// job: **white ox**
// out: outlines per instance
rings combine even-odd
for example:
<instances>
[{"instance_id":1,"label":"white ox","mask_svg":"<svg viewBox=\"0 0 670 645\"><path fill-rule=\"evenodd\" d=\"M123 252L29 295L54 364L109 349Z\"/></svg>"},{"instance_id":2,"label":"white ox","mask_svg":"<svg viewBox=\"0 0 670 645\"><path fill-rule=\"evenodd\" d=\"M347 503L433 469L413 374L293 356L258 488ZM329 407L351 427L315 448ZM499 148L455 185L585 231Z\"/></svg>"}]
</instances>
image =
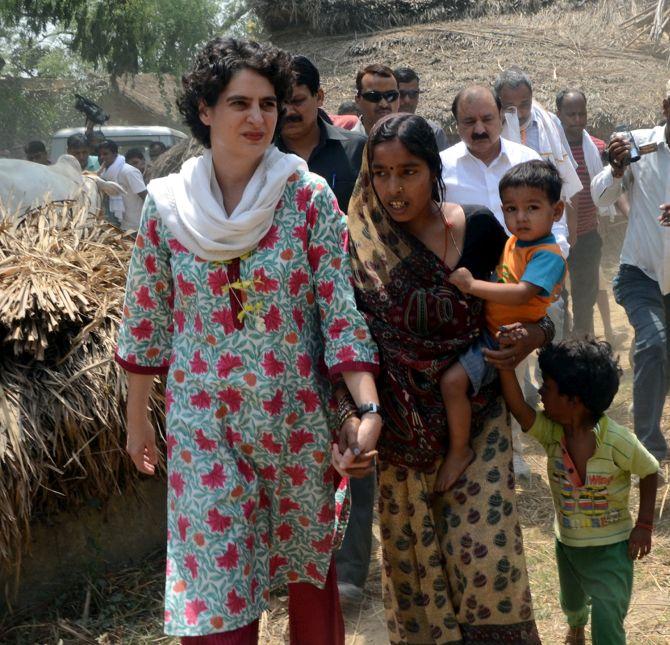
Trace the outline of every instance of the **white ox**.
<instances>
[{"instance_id":1,"label":"white ox","mask_svg":"<svg viewBox=\"0 0 670 645\"><path fill-rule=\"evenodd\" d=\"M90 213L97 214L102 206L102 194L111 195L125 194L124 189L117 183L104 180L94 174L82 174L79 163L75 157L66 154L59 157L56 163L48 166L24 160L0 159L0 215L19 216L29 210L54 202L72 202L75 206L80 204L88 208Z\"/></svg>"}]
</instances>

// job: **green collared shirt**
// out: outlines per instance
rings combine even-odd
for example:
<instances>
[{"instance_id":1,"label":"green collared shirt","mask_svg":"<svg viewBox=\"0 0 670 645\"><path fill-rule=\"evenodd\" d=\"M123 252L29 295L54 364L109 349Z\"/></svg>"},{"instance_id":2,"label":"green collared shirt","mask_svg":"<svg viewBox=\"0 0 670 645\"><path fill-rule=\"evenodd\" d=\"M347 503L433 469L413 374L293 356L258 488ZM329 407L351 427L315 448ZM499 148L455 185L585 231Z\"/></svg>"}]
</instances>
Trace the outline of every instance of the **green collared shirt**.
<instances>
[{"instance_id":1,"label":"green collared shirt","mask_svg":"<svg viewBox=\"0 0 670 645\"><path fill-rule=\"evenodd\" d=\"M535 422L528 433L541 443L547 454L547 471L556 514L554 528L557 539L565 545L576 547L608 545L628 539L633 523L629 509L630 475L635 474L643 478L658 471L659 464L631 431L619 425L606 415L601 417L593 430L596 440L596 448L586 465L586 479L582 482L566 448L563 427L547 418L543 412L538 411Z\"/></svg>"}]
</instances>

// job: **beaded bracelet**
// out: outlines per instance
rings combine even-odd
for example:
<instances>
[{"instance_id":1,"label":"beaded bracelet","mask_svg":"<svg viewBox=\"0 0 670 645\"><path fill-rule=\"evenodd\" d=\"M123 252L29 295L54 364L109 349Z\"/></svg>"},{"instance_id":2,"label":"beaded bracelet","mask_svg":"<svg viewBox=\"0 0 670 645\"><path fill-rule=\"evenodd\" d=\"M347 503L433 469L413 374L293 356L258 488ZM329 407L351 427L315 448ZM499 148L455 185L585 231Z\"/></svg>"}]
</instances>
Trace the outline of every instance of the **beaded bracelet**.
<instances>
[{"instance_id":1,"label":"beaded bracelet","mask_svg":"<svg viewBox=\"0 0 670 645\"><path fill-rule=\"evenodd\" d=\"M338 399L337 412L338 422L341 427L346 420L354 416L358 416L357 406L348 392Z\"/></svg>"},{"instance_id":2,"label":"beaded bracelet","mask_svg":"<svg viewBox=\"0 0 670 645\"><path fill-rule=\"evenodd\" d=\"M635 523L635 528L641 528L647 530L651 532L653 531L653 525L639 522Z\"/></svg>"}]
</instances>

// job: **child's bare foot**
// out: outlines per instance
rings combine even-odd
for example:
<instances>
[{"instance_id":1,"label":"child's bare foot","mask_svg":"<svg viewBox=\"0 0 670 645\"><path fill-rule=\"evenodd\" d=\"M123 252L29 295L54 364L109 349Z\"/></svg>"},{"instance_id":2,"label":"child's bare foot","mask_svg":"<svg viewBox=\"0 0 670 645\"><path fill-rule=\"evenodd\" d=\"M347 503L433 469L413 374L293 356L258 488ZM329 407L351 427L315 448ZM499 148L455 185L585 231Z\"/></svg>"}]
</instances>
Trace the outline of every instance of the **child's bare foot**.
<instances>
[{"instance_id":1,"label":"child's bare foot","mask_svg":"<svg viewBox=\"0 0 670 645\"><path fill-rule=\"evenodd\" d=\"M463 450L455 450L451 447L446 456L439 469L435 485L435 491L440 492L446 492L454 485L461 475L475 458L475 452L467 445Z\"/></svg>"},{"instance_id":2,"label":"child's bare foot","mask_svg":"<svg viewBox=\"0 0 670 645\"><path fill-rule=\"evenodd\" d=\"M568 627L568 628L565 634L564 645L585 645L585 630L583 626L578 627Z\"/></svg>"}]
</instances>

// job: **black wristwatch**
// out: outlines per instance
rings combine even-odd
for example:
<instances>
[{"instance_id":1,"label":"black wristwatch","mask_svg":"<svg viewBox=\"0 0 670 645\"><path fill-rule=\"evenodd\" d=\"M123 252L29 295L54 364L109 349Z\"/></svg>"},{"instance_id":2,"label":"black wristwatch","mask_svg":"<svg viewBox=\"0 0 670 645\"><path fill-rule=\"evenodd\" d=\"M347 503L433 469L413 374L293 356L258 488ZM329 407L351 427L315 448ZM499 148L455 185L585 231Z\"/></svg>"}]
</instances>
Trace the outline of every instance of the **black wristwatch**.
<instances>
[{"instance_id":1,"label":"black wristwatch","mask_svg":"<svg viewBox=\"0 0 670 645\"><path fill-rule=\"evenodd\" d=\"M377 414L381 416L381 405L374 403L368 403L361 405L358 409L358 414L361 418L365 414L370 413Z\"/></svg>"}]
</instances>

